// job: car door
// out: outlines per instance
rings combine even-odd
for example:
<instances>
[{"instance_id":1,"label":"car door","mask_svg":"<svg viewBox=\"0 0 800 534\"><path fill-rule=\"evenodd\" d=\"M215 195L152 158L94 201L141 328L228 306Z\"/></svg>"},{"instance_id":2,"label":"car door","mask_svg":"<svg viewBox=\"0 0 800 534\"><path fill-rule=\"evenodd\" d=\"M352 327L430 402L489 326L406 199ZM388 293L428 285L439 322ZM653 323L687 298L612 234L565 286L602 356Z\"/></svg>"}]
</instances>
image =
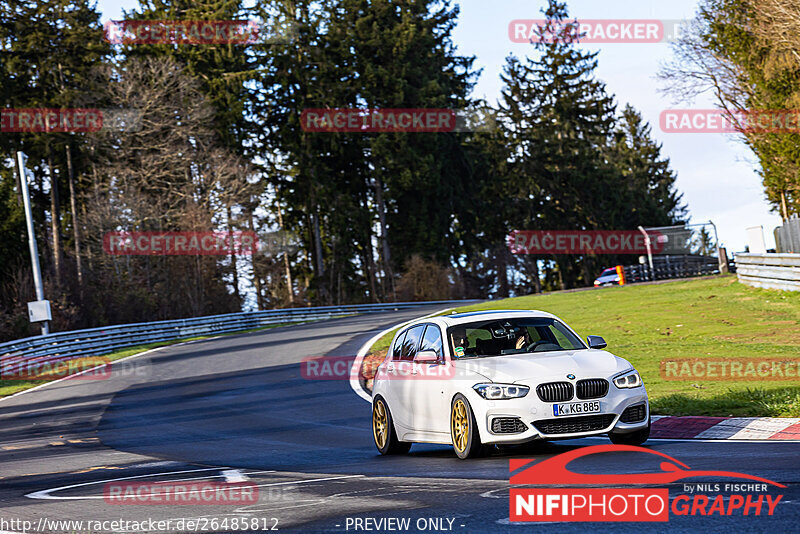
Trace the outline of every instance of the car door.
<instances>
[{"instance_id":1,"label":"car door","mask_svg":"<svg viewBox=\"0 0 800 534\"><path fill-rule=\"evenodd\" d=\"M414 366L416 374L412 370L411 391L411 403L414 428L428 432L449 432L449 400L444 393L448 390L442 382L449 379L444 351L443 336L440 328L435 324L427 324L420 343L419 352L426 351L432 351L437 354L438 360L436 364L418 364Z\"/></svg>"},{"instance_id":2,"label":"car door","mask_svg":"<svg viewBox=\"0 0 800 534\"><path fill-rule=\"evenodd\" d=\"M400 397L400 393L396 387L398 383L396 379L398 375L397 365L401 358L403 342L408 331L404 330L397 335L389 351L389 359L382 365L381 392L387 402L393 417L397 423L401 420L406 420L409 418L401 413L405 408Z\"/></svg>"},{"instance_id":3,"label":"car door","mask_svg":"<svg viewBox=\"0 0 800 534\"><path fill-rule=\"evenodd\" d=\"M413 397L414 393L412 381L413 359L416 353L425 328L425 324L412 327L407 330L402 342L399 346L401 352L393 352L393 358L387 367L387 377L390 382L390 387L394 395L394 402L390 401L390 409L398 425L410 430L415 430L413 420L414 414Z\"/></svg>"}]
</instances>

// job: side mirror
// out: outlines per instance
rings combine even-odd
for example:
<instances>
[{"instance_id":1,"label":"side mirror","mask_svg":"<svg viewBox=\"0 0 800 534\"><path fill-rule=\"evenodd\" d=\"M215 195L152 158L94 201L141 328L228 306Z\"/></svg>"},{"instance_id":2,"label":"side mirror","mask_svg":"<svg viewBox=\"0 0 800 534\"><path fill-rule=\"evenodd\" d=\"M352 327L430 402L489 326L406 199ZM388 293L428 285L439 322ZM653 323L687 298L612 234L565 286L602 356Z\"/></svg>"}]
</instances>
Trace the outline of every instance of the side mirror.
<instances>
[{"instance_id":1,"label":"side mirror","mask_svg":"<svg viewBox=\"0 0 800 534\"><path fill-rule=\"evenodd\" d=\"M603 338L604 337L593 335L588 335L587 338L587 343L590 349L601 349L607 347L607 344Z\"/></svg>"},{"instance_id":2,"label":"side mirror","mask_svg":"<svg viewBox=\"0 0 800 534\"><path fill-rule=\"evenodd\" d=\"M438 363L439 359L437 354L435 351L427 350L418 352L414 358L414 363L429 364L433 364Z\"/></svg>"}]
</instances>

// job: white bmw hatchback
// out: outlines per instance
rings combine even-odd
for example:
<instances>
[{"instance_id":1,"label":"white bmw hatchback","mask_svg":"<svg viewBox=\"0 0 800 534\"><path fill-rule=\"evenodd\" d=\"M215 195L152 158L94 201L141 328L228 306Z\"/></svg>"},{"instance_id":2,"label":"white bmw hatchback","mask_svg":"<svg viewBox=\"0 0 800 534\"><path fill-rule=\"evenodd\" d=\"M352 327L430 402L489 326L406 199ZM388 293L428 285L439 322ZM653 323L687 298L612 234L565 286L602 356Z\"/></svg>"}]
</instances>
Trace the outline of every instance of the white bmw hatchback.
<instances>
[{"instance_id":1,"label":"white bmw hatchback","mask_svg":"<svg viewBox=\"0 0 800 534\"><path fill-rule=\"evenodd\" d=\"M600 336L589 336L586 343L570 328L552 314L538 311L494 311L456 314L420 320L402 328L394 338L386 358L377 369L373 385L372 427L375 444L382 454L406 453L413 442L452 444L459 458L478 456L489 444L517 444L535 440L565 439L607 434L614 443L638 445L646 441L651 430L648 398L639 374L628 361L603 350L607 345Z\"/></svg>"}]
</instances>

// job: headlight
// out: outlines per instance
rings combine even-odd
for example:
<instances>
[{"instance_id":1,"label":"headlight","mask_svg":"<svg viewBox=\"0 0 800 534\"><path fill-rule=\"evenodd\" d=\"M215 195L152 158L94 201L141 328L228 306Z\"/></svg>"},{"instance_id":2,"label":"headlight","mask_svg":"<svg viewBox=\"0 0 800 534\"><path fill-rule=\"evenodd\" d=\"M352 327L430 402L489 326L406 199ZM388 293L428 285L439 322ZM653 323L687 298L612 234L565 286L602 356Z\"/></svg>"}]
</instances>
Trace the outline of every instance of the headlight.
<instances>
[{"instance_id":1,"label":"headlight","mask_svg":"<svg viewBox=\"0 0 800 534\"><path fill-rule=\"evenodd\" d=\"M626 388L634 388L642 385L642 381L637 371L633 370L624 373L613 379L614 384L619 388L623 389Z\"/></svg>"},{"instance_id":2,"label":"headlight","mask_svg":"<svg viewBox=\"0 0 800 534\"><path fill-rule=\"evenodd\" d=\"M472 387L479 395L488 400L498 400L524 397L529 391L529 387L509 384L498 384L490 383L488 384L478 384Z\"/></svg>"}]
</instances>

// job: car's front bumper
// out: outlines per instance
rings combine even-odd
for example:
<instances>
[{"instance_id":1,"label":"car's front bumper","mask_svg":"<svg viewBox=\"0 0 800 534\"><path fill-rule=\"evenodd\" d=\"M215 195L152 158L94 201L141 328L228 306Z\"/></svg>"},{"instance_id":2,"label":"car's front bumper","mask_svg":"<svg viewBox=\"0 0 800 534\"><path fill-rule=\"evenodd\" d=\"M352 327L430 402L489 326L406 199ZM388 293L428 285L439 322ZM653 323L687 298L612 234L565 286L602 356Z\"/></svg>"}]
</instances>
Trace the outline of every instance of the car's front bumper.
<instances>
[{"instance_id":1,"label":"car's front bumper","mask_svg":"<svg viewBox=\"0 0 800 534\"><path fill-rule=\"evenodd\" d=\"M482 442L486 444L517 444L539 439L545 440L568 439L604 434L609 432L622 433L632 432L648 427L650 415L648 398L644 386L628 389L618 389L612 384L607 395L598 399L573 399L567 402L600 402L600 412L586 415L555 417L553 411L553 403L540 401L533 386L524 398L491 401L484 399L474 391L468 396L474 413ZM510 432L494 432L491 427L495 418L516 418L525 425L525 430ZM644 405L644 418L637 422L627 423L620 420L625 409L640 404ZM591 430L570 432L562 430L566 427L591 427ZM557 425L569 418L577 418L569 424ZM555 432L547 432L555 426L561 427ZM577 420L590 417L596 418L591 420Z\"/></svg>"}]
</instances>

